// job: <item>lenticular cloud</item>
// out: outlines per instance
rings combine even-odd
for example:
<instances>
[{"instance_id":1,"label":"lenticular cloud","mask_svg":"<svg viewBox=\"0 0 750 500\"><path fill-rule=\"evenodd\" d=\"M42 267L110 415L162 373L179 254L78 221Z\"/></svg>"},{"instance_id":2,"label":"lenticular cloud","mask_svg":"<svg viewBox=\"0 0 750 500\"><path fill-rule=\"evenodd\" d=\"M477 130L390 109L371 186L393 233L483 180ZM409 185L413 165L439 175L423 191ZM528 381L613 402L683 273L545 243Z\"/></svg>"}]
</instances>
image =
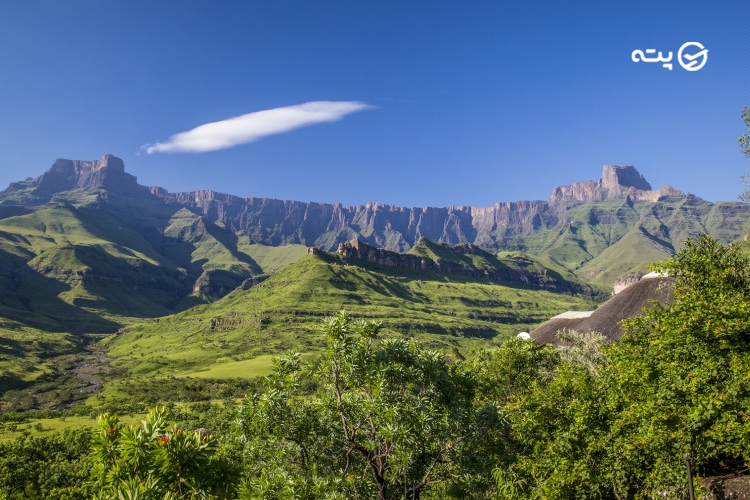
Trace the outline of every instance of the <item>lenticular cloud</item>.
<instances>
[{"instance_id":1,"label":"lenticular cloud","mask_svg":"<svg viewBox=\"0 0 750 500\"><path fill-rule=\"evenodd\" d=\"M173 135L168 141L145 145L140 148L150 155L156 152L190 152L195 153L219 150L255 141L262 137L285 132L317 123L336 121L351 113L373 107L361 102L345 102L318 101L255 112L199 126L191 130Z\"/></svg>"}]
</instances>

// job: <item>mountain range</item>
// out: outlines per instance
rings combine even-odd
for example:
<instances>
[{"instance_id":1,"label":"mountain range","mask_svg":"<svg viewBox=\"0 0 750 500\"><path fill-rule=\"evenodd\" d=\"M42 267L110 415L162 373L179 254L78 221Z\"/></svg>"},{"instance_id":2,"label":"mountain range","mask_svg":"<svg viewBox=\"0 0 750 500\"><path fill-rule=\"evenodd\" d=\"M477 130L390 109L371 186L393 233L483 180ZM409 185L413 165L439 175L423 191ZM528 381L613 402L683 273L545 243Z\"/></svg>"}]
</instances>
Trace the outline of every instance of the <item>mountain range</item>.
<instances>
[{"instance_id":1,"label":"mountain range","mask_svg":"<svg viewBox=\"0 0 750 500\"><path fill-rule=\"evenodd\" d=\"M243 242L274 247L294 244L334 251L341 243L357 239L372 246L398 252L406 252L422 238L450 245L470 243L490 252L521 251L542 257L593 282L609 285L619 276L630 271L641 271L643 262L670 255L687 239L706 232L726 242L740 238L745 232L743 226L750 214L750 206L739 202L709 202L666 185L655 190L633 166L604 165L599 182L585 181L554 188L549 199L498 203L491 207L400 207L375 203L353 206L261 198L246 198L210 191L170 193L165 188L140 186L134 176L126 173L123 161L109 154L96 161L58 160L41 176L12 184L0 194L0 217L29 213L33 209L55 203L66 203L76 206L103 206L127 220L128 224L155 247L160 245L177 211L183 220L174 236L186 233L182 226L188 224L192 236L208 233L230 246ZM234 255L246 274L253 274L252 264Z\"/></svg>"},{"instance_id":2,"label":"mountain range","mask_svg":"<svg viewBox=\"0 0 750 500\"><path fill-rule=\"evenodd\" d=\"M119 158L107 154L97 161L57 160L43 175L11 184L0 196L0 380L20 386L52 370L43 361L53 354L75 352L81 335L121 333L110 341L115 361L139 373L205 368L218 359L241 364L254 357L295 346L304 352L316 351L318 317L344 307L361 316L383 319L392 327L447 347L467 338L501 341L521 329L530 329L551 316L570 309L590 309L603 299L618 278L642 275L649 262L669 257L687 239L705 232L727 243L744 237L750 206L739 202L712 203L665 186L655 190L633 166L604 166L599 181L585 181L554 188L548 200L506 202L487 207L408 208L372 203L356 206L242 197L208 191L170 193L163 188L141 186ZM173 346L172 359L148 350L161 343ZM205 354L203 361L184 364L186 352Z\"/></svg>"}]
</instances>

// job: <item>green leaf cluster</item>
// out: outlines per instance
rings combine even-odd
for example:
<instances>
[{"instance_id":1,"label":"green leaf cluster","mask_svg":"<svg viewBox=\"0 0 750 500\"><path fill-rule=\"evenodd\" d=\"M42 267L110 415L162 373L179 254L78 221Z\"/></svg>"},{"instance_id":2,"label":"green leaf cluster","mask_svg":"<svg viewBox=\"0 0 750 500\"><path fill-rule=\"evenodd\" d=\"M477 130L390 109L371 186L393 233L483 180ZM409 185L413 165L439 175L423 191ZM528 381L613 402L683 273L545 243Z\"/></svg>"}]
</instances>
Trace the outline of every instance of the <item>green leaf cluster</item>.
<instances>
[{"instance_id":1,"label":"green leaf cluster","mask_svg":"<svg viewBox=\"0 0 750 500\"><path fill-rule=\"evenodd\" d=\"M93 438L93 463L92 476L100 489L96 499L143 499L211 499L234 498L235 486L233 479L237 475L231 463L216 453L216 442L205 428L190 431L177 427L170 428L167 423L167 415L164 408L151 409L140 427L133 425L126 427L120 425L117 416L106 413L98 417L99 432Z\"/></svg>"},{"instance_id":2,"label":"green leaf cluster","mask_svg":"<svg viewBox=\"0 0 750 500\"><path fill-rule=\"evenodd\" d=\"M10 499L65 500L79 498L90 498L95 492L94 485L88 480L91 467L90 449L91 435L88 429L83 428L47 437L23 436L11 442L0 444L0 498Z\"/></svg>"}]
</instances>

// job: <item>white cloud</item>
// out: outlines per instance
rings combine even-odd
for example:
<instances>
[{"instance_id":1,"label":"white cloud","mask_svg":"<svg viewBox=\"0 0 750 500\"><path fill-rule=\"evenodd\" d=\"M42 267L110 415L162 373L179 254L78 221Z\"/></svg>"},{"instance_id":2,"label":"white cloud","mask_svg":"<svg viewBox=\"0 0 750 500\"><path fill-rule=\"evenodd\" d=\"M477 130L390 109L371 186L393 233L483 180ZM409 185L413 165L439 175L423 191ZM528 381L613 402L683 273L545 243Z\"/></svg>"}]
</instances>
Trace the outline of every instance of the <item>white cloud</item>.
<instances>
[{"instance_id":1,"label":"white cloud","mask_svg":"<svg viewBox=\"0 0 750 500\"><path fill-rule=\"evenodd\" d=\"M191 130L173 135L168 141L145 145L140 148L149 154L157 152L205 152L223 149L255 141L262 137L285 132L317 123L336 121L351 113L373 107L364 103L355 101L349 102L316 101L297 105L277 108L255 112L199 126Z\"/></svg>"}]
</instances>

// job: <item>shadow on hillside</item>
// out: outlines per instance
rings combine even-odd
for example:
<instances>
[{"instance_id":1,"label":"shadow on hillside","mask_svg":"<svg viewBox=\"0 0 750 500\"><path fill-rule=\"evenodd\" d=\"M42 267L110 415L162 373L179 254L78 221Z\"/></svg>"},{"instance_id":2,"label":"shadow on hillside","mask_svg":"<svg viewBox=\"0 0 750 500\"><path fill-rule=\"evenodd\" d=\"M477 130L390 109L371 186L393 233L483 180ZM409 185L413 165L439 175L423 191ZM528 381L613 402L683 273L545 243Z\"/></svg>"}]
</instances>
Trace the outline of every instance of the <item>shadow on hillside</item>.
<instances>
[{"instance_id":1,"label":"shadow on hillside","mask_svg":"<svg viewBox=\"0 0 750 500\"><path fill-rule=\"evenodd\" d=\"M72 290L70 285L39 273L25 266L10 272L4 272L12 289L0 294L0 313L7 318L46 331L69 332L78 334L87 333L112 333L122 326L118 323L102 318L95 314L63 301L59 295ZM7 262L11 260L7 252L0 249L0 261Z\"/></svg>"},{"instance_id":2,"label":"shadow on hillside","mask_svg":"<svg viewBox=\"0 0 750 500\"><path fill-rule=\"evenodd\" d=\"M0 378L0 395L8 391L15 390L19 390L24 388L30 385L19 377L14 375L2 375Z\"/></svg>"},{"instance_id":3,"label":"shadow on hillside","mask_svg":"<svg viewBox=\"0 0 750 500\"><path fill-rule=\"evenodd\" d=\"M498 333L495 329L478 327L468 328L453 326L446 326L437 322L429 322L417 320L399 320L392 322L391 328L395 331L408 335L412 335L424 333L442 335L449 337L454 337L473 338L486 340L490 340L498 336Z\"/></svg>"},{"instance_id":4,"label":"shadow on hillside","mask_svg":"<svg viewBox=\"0 0 750 500\"><path fill-rule=\"evenodd\" d=\"M26 215L32 213L32 211L24 207L15 205L8 205L4 206L0 205L0 220L12 217Z\"/></svg>"},{"instance_id":5,"label":"shadow on hillside","mask_svg":"<svg viewBox=\"0 0 750 500\"><path fill-rule=\"evenodd\" d=\"M18 341L7 338L0 336L0 354L4 355L8 355L14 357L21 355L24 351L22 344Z\"/></svg>"}]
</instances>

